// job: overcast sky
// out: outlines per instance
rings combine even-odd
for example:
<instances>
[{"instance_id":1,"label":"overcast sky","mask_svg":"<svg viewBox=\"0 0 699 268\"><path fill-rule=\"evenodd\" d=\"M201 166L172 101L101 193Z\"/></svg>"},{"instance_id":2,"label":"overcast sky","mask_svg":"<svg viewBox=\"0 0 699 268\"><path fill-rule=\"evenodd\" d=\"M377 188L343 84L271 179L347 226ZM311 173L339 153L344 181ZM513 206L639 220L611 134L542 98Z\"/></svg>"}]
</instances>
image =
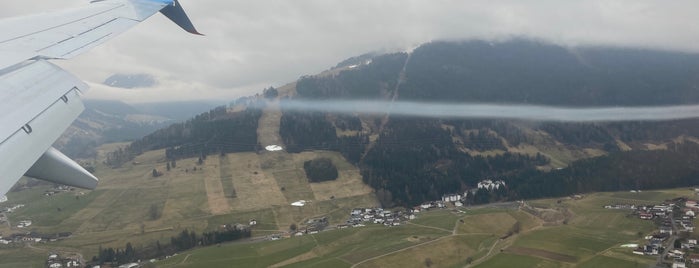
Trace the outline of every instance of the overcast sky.
<instances>
[{"instance_id":1,"label":"overcast sky","mask_svg":"<svg viewBox=\"0 0 699 268\"><path fill-rule=\"evenodd\" d=\"M452 40L475 39L502 40L513 36L530 37L568 46L583 45L605 45L656 48L699 53L699 20L696 16L699 5L697 0L650 1L636 0L620 1L598 0L574 1L548 0L526 1L519 0L487 1L443 0L203 0L180 0L193 22L204 37L189 35L159 14L113 40L75 59L58 63L93 86L87 98L117 99L129 102L149 102L208 99L229 100L256 93L269 86L281 86L303 75L315 74L337 64L341 60L372 51L408 51L420 44L434 40ZM0 18L88 4L88 0L1 0ZM151 88L129 90L110 88L99 84L114 73L147 73L156 77L160 84Z\"/></svg>"}]
</instances>

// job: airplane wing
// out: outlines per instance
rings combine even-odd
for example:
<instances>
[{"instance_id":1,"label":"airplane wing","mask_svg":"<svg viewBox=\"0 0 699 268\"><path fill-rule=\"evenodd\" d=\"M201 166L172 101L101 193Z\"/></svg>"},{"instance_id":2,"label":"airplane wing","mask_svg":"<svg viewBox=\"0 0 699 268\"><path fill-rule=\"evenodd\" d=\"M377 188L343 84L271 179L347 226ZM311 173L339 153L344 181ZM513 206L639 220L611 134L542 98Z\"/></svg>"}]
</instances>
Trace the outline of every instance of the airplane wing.
<instances>
[{"instance_id":1,"label":"airplane wing","mask_svg":"<svg viewBox=\"0 0 699 268\"><path fill-rule=\"evenodd\" d=\"M125 31L156 13L160 12L187 31L194 34L198 33L177 0L93 0L88 6L56 12L0 20L0 173L0 196L4 195L23 175L71 186L92 189L96 187L98 179L51 146L78 116L85 109L79 97L88 90L88 86L76 77L48 61L53 60L69 59L83 53Z\"/></svg>"}]
</instances>

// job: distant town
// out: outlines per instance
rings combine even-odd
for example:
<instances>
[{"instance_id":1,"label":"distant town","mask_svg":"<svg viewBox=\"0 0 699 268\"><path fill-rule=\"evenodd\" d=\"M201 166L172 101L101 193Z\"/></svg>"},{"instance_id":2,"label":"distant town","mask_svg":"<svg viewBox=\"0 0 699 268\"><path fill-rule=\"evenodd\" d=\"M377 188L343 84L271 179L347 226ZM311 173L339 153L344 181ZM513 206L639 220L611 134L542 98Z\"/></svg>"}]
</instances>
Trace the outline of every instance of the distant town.
<instances>
[{"instance_id":1,"label":"distant town","mask_svg":"<svg viewBox=\"0 0 699 268\"><path fill-rule=\"evenodd\" d=\"M683 197L665 201L659 204L611 204L603 206L607 209L624 210L631 210L630 215L634 216L641 220L653 221L657 228L653 233L644 235L645 244L626 244L621 247L632 248L634 254L652 256L658 256L658 265L670 265L674 268L678 268L691 267L691 265L699 263L699 253L694 249L697 249L697 239L690 239L690 234L694 232L695 227L693 221L695 217L699 214L699 205L697 200ZM694 190L699 196L699 188ZM630 191L635 193L641 191Z\"/></svg>"}]
</instances>

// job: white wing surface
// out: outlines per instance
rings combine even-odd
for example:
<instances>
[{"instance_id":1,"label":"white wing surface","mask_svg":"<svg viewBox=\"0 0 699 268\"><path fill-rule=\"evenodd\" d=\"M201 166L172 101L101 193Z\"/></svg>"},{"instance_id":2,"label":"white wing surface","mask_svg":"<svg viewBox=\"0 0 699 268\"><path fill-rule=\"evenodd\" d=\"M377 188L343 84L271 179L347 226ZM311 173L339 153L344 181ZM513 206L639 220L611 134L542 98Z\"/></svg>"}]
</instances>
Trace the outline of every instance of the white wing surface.
<instances>
[{"instance_id":1,"label":"white wing surface","mask_svg":"<svg viewBox=\"0 0 699 268\"><path fill-rule=\"evenodd\" d=\"M162 13L189 32L198 34L177 0L95 0L85 7L50 13L0 20L0 173L0 196L2 196L24 175L62 184L92 189L97 185L98 179L61 153L50 146L62 134L84 109L80 97L89 87L82 81L48 61L72 58L114 37L158 12Z\"/></svg>"}]
</instances>

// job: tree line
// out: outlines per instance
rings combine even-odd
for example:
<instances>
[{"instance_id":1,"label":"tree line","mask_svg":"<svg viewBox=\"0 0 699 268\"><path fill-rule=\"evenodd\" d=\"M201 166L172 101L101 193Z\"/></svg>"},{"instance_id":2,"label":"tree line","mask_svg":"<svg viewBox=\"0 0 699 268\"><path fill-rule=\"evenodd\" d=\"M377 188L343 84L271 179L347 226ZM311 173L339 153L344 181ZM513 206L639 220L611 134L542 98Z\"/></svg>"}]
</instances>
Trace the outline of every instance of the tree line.
<instances>
[{"instance_id":1,"label":"tree line","mask_svg":"<svg viewBox=\"0 0 699 268\"><path fill-rule=\"evenodd\" d=\"M239 228L235 226L227 226L220 230L204 232L198 236L194 231L184 230L176 236L170 237L170 244L162 245L159 240L153 245L138 249L134 247L130 242L127 242L124 249L110 247L106 248L99 247L98 254L92 257L90 265L100 265L107 264L118 265L136 262L140 260L157 259L199 246L206 246L228 242L250 237L251 233L250 228Z\"/></svg>"},{"instance_id":2,"label":"tree line","mask_svg":"<svg viewBox=\"0 0 699 268\"><path fill-rule=\"evenodd\" d=\"M230 111L224 106L218 107L184 122L173 124L157 131L114 151L107 154L105 163L113 167L118 167L130 161L136 156L146 151L162 149L166 149L166 157L171 160L212 154L253 151L261 149L257 139L257 132L258 122L262 112L257 107L263 104L256 104L242 111Z\"/></svg>"}]
</instances>

